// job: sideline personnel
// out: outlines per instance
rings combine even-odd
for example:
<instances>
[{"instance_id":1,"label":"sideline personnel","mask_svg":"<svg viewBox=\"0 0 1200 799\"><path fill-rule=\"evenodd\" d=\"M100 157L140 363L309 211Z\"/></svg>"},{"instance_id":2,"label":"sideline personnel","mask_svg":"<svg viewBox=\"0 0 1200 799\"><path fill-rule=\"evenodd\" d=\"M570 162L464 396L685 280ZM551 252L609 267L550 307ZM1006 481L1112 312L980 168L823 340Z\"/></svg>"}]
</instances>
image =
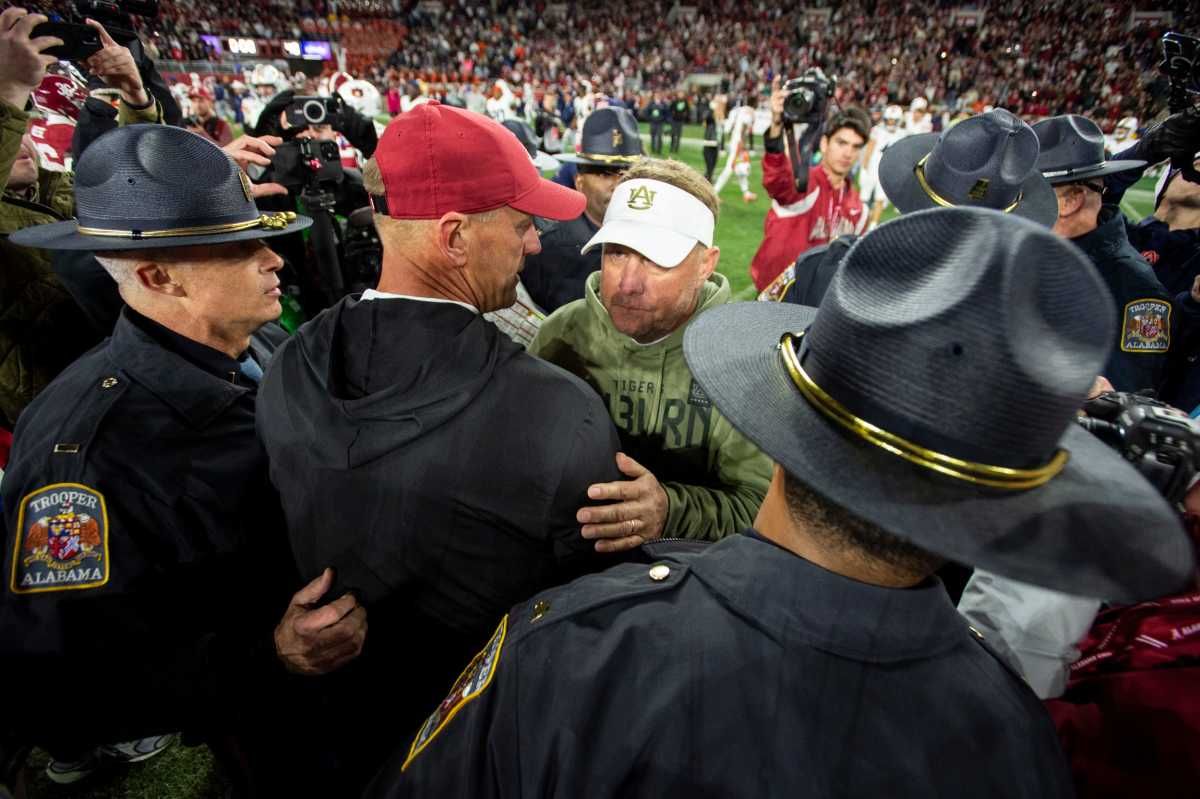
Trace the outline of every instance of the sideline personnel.
<instances>
[{"instance_id":1,"label":"sideline personnel","mask_svg":"<svg viewBox=\"0 0 1200 799\"><path fill-rule=\"evenodd\" d=\"M298 579L288 561L280 508L254 428L254 393L264 365L247 352L252 332L281 314L276 272L282 263L260 240L307 227L307 218L262 217L252 200L249 181L232 160L210 141L178 128L141 124L103 134L84 152L76 171L75 205L79 220L29 227L10 236L15 244L51 250L95 250L127 304L109 340L67 368L22 414L2 492L5 517L4 591L0 598L0 655L15 685L71 686L86 691L87 713L46 714L41 692L12 691L3 721L25 739L59 751L184 729L205 735L245 731L273 715L283 678L278 661L300 673L321 673L354 657L365 635L365 613L350 595L314 611L309 609L329 588L329 575L321 575L295 598L271 637Z\"/></svg>"}]
</instances>

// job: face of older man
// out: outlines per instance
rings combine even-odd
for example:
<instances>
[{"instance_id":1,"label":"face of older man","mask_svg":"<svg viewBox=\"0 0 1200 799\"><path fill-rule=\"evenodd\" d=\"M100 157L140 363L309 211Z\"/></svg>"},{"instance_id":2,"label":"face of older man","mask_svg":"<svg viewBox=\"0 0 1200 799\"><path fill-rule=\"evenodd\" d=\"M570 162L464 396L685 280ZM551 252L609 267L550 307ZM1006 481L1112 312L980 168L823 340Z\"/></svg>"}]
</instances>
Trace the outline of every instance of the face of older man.
<instances>
[{"instance_id":1,"label":"face of older man","mask_svg":"<svg viewBox=\"0 0 1200 799\"><path fill-rule=\"evenodd\" d=\"M604 244L600 291L601 299L617 330L641 343L650 343L665 337L683 325L697 309L704 283L714 270L719 257L719 249L697 245L681 264L673 268L666 268L654 263L630 247L616 244Z\"/></svg>"},{"instance_id":2,"label":"face of older man","mask_svg":"<svg viewBox=\"0 0 1200 799\"><path fill-rule=\"evenodd\" d=\"M282 311L280 303L280 282L276 274L283 264L283 260L261 241L251 240L211 246L183 247L169 253L173 264L172 275L185 291L184 301L187 314L234 338L240 334L248 335L264 323L277 319Z\"/></svg>"},{"instance_id":3,"label":"face of older man","mask_svg":"<svg viewBox=\"0 0 1200 799\"><path fill-rule=\"evenodd\" d=\"M516 289L526 256L541 252L541 243L532 216L508 207L501 207L486 221L472 221L470 257L467 264L468 278L472 284L472 294L477 300L481 313L510 307L517 299Z\"/></svg>"}]
</instances>

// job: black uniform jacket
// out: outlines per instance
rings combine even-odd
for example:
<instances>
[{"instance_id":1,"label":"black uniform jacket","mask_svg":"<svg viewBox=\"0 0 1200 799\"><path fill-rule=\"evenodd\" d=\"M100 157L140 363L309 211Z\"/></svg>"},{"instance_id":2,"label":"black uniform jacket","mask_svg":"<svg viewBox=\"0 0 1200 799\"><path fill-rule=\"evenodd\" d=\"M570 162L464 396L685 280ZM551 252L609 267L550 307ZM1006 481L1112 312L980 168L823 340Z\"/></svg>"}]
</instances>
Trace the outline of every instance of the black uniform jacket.
<instances>
[{"instance_id":1,"label":"black uniform jacket","mask_svg":"<svg viewBox=\"0 0 1200 799\"><path fill-rule=\"evenodd\" d=\"M584 213L577 218L556 224L540 235L542 248L540 253L527 257L520 278L529 294L548 315L567 303L584 298L586 277L601 268L601 248L597 248L584 255L579 252L598 230Z\"/></svg>"},{"instance_id":2,"label":"black uniform jacket","mask_svg":"<svg viewBox=\"0 0 1200 799\"><path fill-rule=\"evenodd\" d=\"M829 244L813 248L800 255L795 264L793 282L786 290L780 301L813 307L819 307L837 269L848 250L858 238L852 234L839 237Z\"/></svg>"},{"instance_id":3,"label":"black uniform jacket","mask_svg":"<svg viewBox=\"0 0 1200 799\"><path fill-rule=\"evenodd\" d=\"M369 796L429 797L748 797L1062 797L1073 793L1053 725L1035 695L975 639L935 578L906 591L862 584L823 569L750 532L717 542L698 554L661 554L652 566L626 564L547 592L515 607L413 741L402 748L377 777Z\"/></svg>"},{"instance_id":4,"label":"black uniform jacket","mask_svg":"<svg viewBox=\"0 0 1200 799\"><path fill-rule=\"evenodd\" d=\"M1106 205L1101 209L1098 228L1073 240L1092 261L1114 298L1118 321L1110 357L1103 374L1119 392L1158 388L1170 349L1174 320L1171 299L1150 266L1132 246L1127 237L1124 217L1116 207Z\"/></svg>"},{"instance_id":5,"label":"black uniform jacket","mask_svg":"<svg viewBox=\"0 0 1200 799\"><path fill-rule=\"evenodd\" d=\"M232 358L177 335L126 308L109 339L66 369L28 408L17 427L10 466L4 477L4 587L0 602L0 654L9 687L3 723L36 740L69 736L94 744L185 728L233 725L264 682L284 674L275 661L271 634L297 584L276 495L269 484L265 456L254 432L254 391Z\"/></svg>"},{"instance_id":6,"label":"black uniform jacket","mask_svg":"<svg viewBox=\"0 0 1200 799\"><path fill-rule=\"evenodd\" d=\"M349 296L304 326L278 352L261 386L258 408L259 429L271 461L271 476L283 499L293 547L303 576L316 576L324 566L334 565L341 586L355 591L368 608L370 628L363 657L349 673L347 690L375 703L387 695L389 727L415 729L428 704L456 674L464 657L485 641L496 618L514 603L545 587L608 564L581 535L575 516L591 483L619 479L614 458L619 440L601 400L580 379L530 356L479 315L456 303L384 298L363 301ZM356 717L364 708L347 705L343 712Z\"/></svg>"}]
</instances>

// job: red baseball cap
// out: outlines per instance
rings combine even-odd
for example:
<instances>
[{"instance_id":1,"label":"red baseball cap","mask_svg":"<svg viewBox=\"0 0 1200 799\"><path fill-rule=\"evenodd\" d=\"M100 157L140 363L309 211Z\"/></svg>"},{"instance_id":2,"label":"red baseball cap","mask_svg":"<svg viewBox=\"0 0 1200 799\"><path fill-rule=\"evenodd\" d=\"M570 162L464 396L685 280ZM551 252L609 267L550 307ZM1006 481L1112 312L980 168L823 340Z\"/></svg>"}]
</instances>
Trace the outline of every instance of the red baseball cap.
<instances>
[{"instance_id":1,"label":"red baseball cap","mask_svg":"<svg viewBox=\"0 0 1200 799\"><path fill-rule=\"evenodd\" d=\"M200 86L198 87L193 87L189 90L188 95L189 98L201 98L209 100L214 100L214 95L212 91L206 87Z\"/></svg>"},{"instance_id":2,"label":"red baseball cap","mask_svg":"<svg viewBox=\"0 0 1200 799\"><path fill-rule=\"evenodd\" d=\"M400 219L436 219L449 212L480 213L507 205L524 213L556 220L576 219L586 207L586 198L581 193L542 178L516 136L500 124L483 115L429 101L398 116L381 134L374 156L384 182L388 216Z\"/></svg>"}]
</instances>

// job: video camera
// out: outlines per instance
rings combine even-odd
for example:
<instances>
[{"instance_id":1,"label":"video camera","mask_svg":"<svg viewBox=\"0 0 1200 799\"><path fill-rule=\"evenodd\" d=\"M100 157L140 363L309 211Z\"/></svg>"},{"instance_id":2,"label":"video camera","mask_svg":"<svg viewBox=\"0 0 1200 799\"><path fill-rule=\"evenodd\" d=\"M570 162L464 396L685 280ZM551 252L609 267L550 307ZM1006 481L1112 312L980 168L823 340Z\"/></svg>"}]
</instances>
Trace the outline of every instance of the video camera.
<instances>
[{"instance_id":1,"label":"video camera","mask_svg":"<svg viewBox=\"0 0 1200 799\"><path fill-rule=\"evenodd\" d=\"M1200 424L1175 408L1141 395L1122 392L1108 392L1086 403L1082 409L1088 415L1078 417L1079 424L1115 449L1139 471L1173 505L1181 502L1200 466Z\"/></svg>"},{"instance_id":2,"label":"video camera","mask_svg":"<svg viewBox=\"0 0 1200 799\"><path fill-rule=\"evenodd\" d=\"M786 94L783 106L784 133L796 191L802 195L806 193L808 173L815 145L822 134L828 102L834 93L836 81L829 79L819 67L809 68L801 77L786 80L781 87ZM797 142L795 129L798 126L803 126Z\"/></svg>"},{"instance_id":3,"label":"video camera","mask_svg":"<svg viewBox=\"0 0 1200 799\"><path fill-rule=\"evenodd\" d=\"M336 142L305 138L286 142L275 147L275 154L272 160L271 180L290 189L297 188L317 189L334 187L342 182L344 175L339 148Z\"/></svg>"},{"instance_id":4,"label":"video camera","mask_svg":"<svg viewBox=\"0 0 1200 799\"><path fill-rule=\"evenodd\" d=\"M74 6L69 8L64 21L42 23L34 28L29 37L53 36L62 40L64 45L47 49L43 52L61 60L80 62L102 49L98 31L83 22L90 17L103 25L113 39L123 46L128 46L138 38L130 26L130 15L148 18L157 16L159 8L158 0L121 0L115 3L108 0L76 0Z\"/></svg>"},{"instance_id":5,"label":"video camera","mask_svg":"<svg viewBox=\"0 0 1200 799\"><path fill-rule=\"evenodd\" d=\"M313 125L333 125L337 128L336 121L342 109L342 102L340 97L298 96L293 98L285 110L287 123L290 127L303 127Z\"/></svg>"},{"instance_id":6,"label":"video camera","mask_svg":"<svg viewBox=\"0 0 1200 799\"><path fill-rule=\"evenodd\" d=\"M1159 65L1159 69L1169 80L1171 92L1170 106L1172 112L1178 112L1190 105L1188 95L1200 96L1200 39L1175 32L1168 32L1162 36L1163 60Z\"/></svg>"}]
</instances>

